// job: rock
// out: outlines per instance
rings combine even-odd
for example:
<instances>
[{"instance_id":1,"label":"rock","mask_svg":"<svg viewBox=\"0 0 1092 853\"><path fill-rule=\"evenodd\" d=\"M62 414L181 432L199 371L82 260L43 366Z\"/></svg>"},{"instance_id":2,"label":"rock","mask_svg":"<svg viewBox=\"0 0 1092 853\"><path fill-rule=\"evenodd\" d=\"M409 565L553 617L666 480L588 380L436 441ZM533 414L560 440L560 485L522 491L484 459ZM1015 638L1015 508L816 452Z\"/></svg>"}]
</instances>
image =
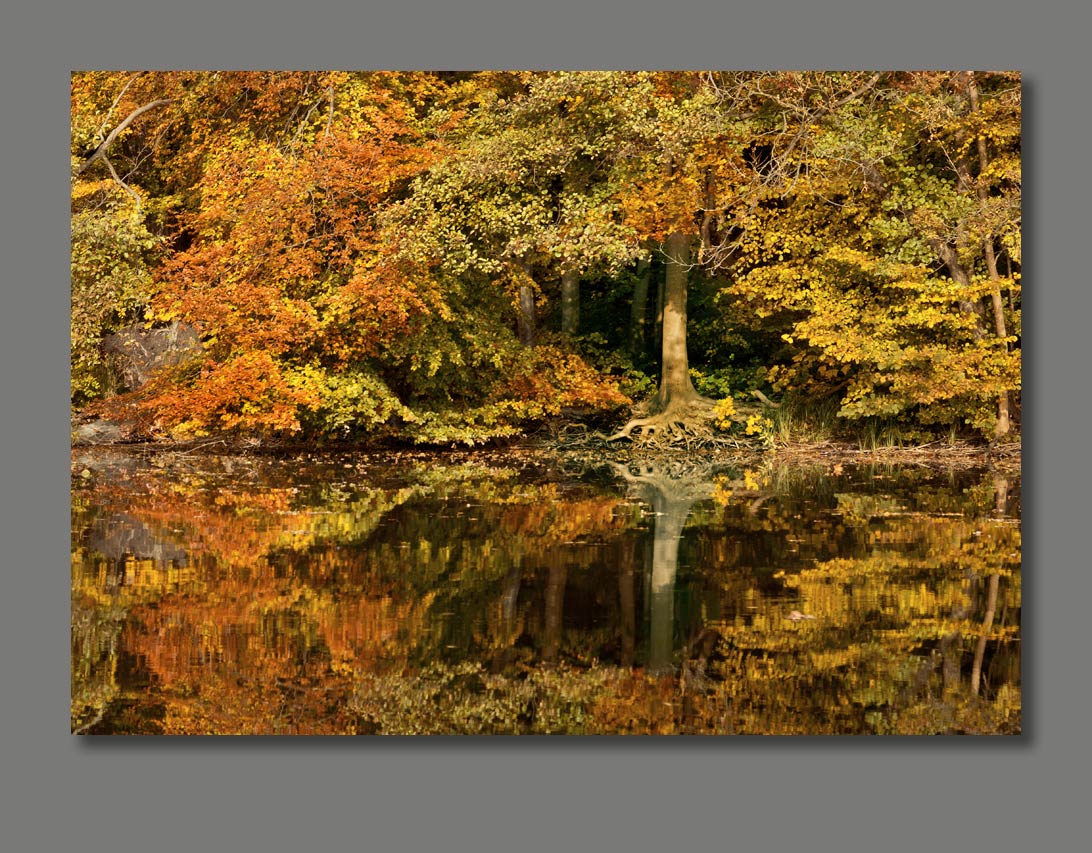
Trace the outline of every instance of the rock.
<instances>
[{"instance_id":1,"label":"rock","mask_svg":"<svg viewBox=\"0 0 1092 853\"><path fill-rule=\"evenodd\" d=\"M105 420L96 420L76 426L72 433L72 445L94 445L111 444L124 440L129 432L120 424Z\"/></svg>"},{"instance_id":2,"label":"rock","mask_svg":"<svg viewBox=\"0 0 1092 853\"><path fill-rule=\"evenodd\" d=\"M168 326L150 329L139 323L133 324L112 334L106 335L103 340L103 352L113 357L125 386L131 390L145 384L154 372L162 368L181 364L201 354L202 348L197 330L193 326L175 320Z\"/></svg>"}]
</instances>

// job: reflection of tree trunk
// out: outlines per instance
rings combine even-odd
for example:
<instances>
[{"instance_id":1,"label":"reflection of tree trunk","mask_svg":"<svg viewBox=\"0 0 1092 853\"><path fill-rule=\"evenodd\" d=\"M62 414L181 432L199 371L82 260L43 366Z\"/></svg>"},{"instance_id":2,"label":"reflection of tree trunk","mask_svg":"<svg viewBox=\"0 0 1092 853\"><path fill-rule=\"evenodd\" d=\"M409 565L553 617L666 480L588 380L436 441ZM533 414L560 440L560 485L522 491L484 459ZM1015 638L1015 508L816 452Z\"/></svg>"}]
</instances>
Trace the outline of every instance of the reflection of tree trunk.
<instances>
[{"instance_id":1,"label":"reflection of tree trunk","mask_svg":"<svg viewBox=\"0 0 1092 853\"><path fill-rule=\"evenodd\" d=\"M516 639L516 630L515 619L517 611L517 604L522 576L522 566L516 565L511 568L505 580L504 591L501 602L500 646L494 653L492 664L492 672L499 673L508 665L512 658L513 645Z\"/></svg>"},{"instance_id":2,"label":"reflection of tree trunk","mask_svg":"<svg viewBox=\"0 0 1092 853\"><path fill-rule=\"evenodd\" d=\"M561 329L564 334L575 335L579 333L580 315L580 282L578 274L574 271L562 272L561 279L561 304L562 314Z\"/></svg>"},{"instance_id":3,"label":"reflection of tree trunk","mask_svg":"<svg viewBox=\"0 0 1092 853\"><path fill-rule=\"evenodd\" d=\"M972 667L971 680L970 685L972 694L977 695L980 687L982 666L989 633L994 619L998 595L999 575L995 573L990 576L988 591L986 610L983 620L982 633L978 640Z\"/></svg>"},{"instance_id":4,"label":"reflection of tree trunk","mask_svg":"<svg viewBox=\"0 0 1092 853\"><path fill-rule=\"evenodd\" d=\"M672 501L659 494L653 505L657 513L655 525L651 579L650 652L648 669L652 673L661 673L672 670L674 623L674 600L679 546L682 532L692 501Z\"/></svg>"},{"instance_id":5,"label":"reflection of tree trunk","mask_svg":"<svg viewBox=\"0 0 1092 853\"><path fill-rule=\"evenodd\" d=\"M505 581L505 589L502 601L502 611L503 617L506 623L510 623L514 618L516 611L516 605L521 582L522 572L521 566L517 565L510 570Z\"/></svg>"},{"instance_id":6,"label":"reflection of tree trunk","mask_svg":"<svg viewBox=\"0 0 1092 853\"><path fill-rule=\"evenodd\" d=\"M959 690L961 679L962 654L963 650L962 634L957 631L941 639L940 648L942 659L943 685L945 694L955 693Z\"/></svg>"},{"instance_id":7,"label":"reflection of tree trunk","mask_svg":"<svg viewBox=\"0 0 1092 853\"><path fill-rule=\"evenodd\" d=\"M634 659L636 630L636 621L634 583L634 575L635 549L641 546L639 541L629 542L623 541L620 546L621 556L619 563L619 593L621 616L621 658L620 662L623 667L632 667Z\"/></svg>"},{"instance_id":8,"label":"reflection of tree trunk","mask_svg":"<svg viewBox=\"0 0 1092 853\"><path fill-rule=\"evenodd\" d=\"M939 644L939 649L942 659L942 667L944 690L946 694L958 692L961 685L961 676L963 653L963 636L959 629L942 638ZM950 618L954 621L959 621L970 618L974 608L975 588L976 584L972 576L966 601L955 605L952 610Z\"/></svg>"},{"instance_id":9,"label":"reflection of tree trunk","mask_svg":"<svg viewBox=\"0 0 1092 853\"><path fill-rule=\"evenodd\" d=\"M567 568L555 559L551 561L545 596L545 619L543 653L543 661L550 663L557 662L561 644L564 596L567 578Z\"/></svg>"},{"instance_id":10,"label":"reflection of tree trunk","mask_svg":"<svg viewBox=\"0 0 1092 853\"><path fill-rule=\"evenodd\" d=\"M710 471L670 472L651 464L635 475L628 467L613 463L611 467L630 484L631 490L641 500L651 506L655 513L651 576L648 597L650 611L649 672L660 673L672 670L674 626L674 594L681 534L692 505L711 496L713 487Z\"/></svg>"},{"instance_id":11,"label":"reflection of tree trunk","mask_svg":"<svg viewBox=\"0 0 1092 853\"><path fill-rule=\"evenodd\" d=\"M630 353L636 357L644 354L646 344L647 306L649 282L651 265L648 260L642 258L637 267L637 279L635 285L631 310Z\"/></svg>"},{"instance_id":12,"label":"reflection of tree trunk","mask_svg":"<svg viewBox=\"0 0 1092 853\"><path fill-rule=\"evenodd\" d=\"M996 514L1000 516L1006 515L1008 510L1008 497L1010 486L1009 479L1003 476L995 475L993 479L995 494L995 500Z\"/></svg>"}]
</instances>

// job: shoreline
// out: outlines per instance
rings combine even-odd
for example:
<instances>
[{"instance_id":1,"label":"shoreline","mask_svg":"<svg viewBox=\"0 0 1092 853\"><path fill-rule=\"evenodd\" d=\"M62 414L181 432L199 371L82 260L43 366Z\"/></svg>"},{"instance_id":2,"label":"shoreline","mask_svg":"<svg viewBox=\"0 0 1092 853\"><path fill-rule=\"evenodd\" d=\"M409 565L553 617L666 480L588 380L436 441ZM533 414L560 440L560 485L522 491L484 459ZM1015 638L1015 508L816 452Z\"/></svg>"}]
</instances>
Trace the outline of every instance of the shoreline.
<instances>
[{"instance_id":1,"label":"shoreline","mask_svg":"<svg viewBox=\"0 0 1092 853\"><path fill-rule=\"evenodd\" d=\"M309 442L221 436L184 442L124 441L94 444L71 444L70 449L74 466L80 456L116 453L137 456L156 456L289 458L306 454L323 455L355 454L405 460L439 458L498 460L507 457L529 456L560 461L579 460L589 464L598 461L630 462L645 459L704 459L714 464L751 464L761 461L807 467L854 466L876 464L922 466L955 469L985 468L1020 474L1022 466L1022 447L1019 441L995 444L937 441L921 445L862 447L844 441L781 443L770 447L746 447L642 448L639 444L548 441L530 436L516 441L468 447L462 446L445 447L351 442Z\"/></svg>"}]
</instances>

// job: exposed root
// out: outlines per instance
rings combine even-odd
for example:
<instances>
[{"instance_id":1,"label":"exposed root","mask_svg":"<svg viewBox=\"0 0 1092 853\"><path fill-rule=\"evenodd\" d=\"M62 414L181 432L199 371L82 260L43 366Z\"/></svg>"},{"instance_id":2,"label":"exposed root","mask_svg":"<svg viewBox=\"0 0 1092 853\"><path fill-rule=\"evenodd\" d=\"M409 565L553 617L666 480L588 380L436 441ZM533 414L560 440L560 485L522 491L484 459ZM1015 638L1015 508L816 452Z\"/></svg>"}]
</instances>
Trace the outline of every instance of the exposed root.
<instances>
[{"instance_id":1,"label":"exposed root","mask_svg":"<svg viewBox=\"0 0 1092 853\"><path fill-rule=\"evenodd\" d=\"M705 398L696 398L682 402L669 403L665 409L653 415L632 418L619 430L605 439L610 443L625 438L644 447L662 448L672 446L683 446L688 449L705 446L734 445L734 441L716 432L712 424L714 402Z\"/></svg>"}]
</instances>

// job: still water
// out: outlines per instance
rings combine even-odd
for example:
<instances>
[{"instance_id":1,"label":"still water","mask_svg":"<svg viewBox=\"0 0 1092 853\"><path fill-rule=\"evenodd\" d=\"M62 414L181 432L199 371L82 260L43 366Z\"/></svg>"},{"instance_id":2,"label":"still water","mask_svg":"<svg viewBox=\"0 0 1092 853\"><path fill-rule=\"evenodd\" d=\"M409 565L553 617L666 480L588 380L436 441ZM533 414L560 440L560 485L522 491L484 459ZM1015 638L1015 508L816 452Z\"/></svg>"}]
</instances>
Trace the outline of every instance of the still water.
<instances>
[{"instance_id":1,"label":"still water","mask_svg":"<svg viewBox=\"0 0 1092 853\"><path fill-rule=\"evenodd\" d=\"M1021 728L1020 480L1016 475L922 467L786 466L762 459L711 466L692 463L564 463L531 453L300 456L286 459L125 453L115 449L74 453L72 497L72 730L89 734L562 734L1016 734Z\"/></svg>"}]
</instances>

